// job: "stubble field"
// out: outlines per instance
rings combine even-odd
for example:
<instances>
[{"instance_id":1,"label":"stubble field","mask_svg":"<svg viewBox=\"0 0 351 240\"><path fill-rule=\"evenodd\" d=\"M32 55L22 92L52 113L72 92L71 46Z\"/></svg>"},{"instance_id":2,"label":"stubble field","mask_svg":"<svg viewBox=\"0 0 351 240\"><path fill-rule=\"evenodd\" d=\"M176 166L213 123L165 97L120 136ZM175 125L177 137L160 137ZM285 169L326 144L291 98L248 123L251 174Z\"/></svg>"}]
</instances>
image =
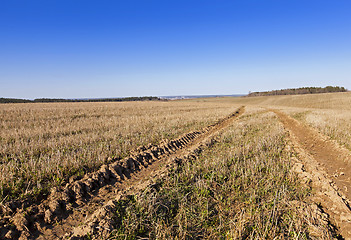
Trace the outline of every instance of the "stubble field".
<instances>
[{"instance_id":1,"label":"stubble field","mask_svg":"<svg viewBox=\"0 0 351 240\"><path fill-rule=\"evenodd\" d=\"M28 104L8 104L0 105L0 116L1 120L0 131L0 157L1 161L0 170L0 199L23 197L29 194L47 193L49 187L62 184L72 176L82 176L87 172L95 170L103 164L127 156L132 150L144 145L155 144L164 139L172 139L181 134L193 130L197 130L212 123L216 120L228 115L235 108L230 104L208 103L204 104L169 102L144 102L132 103L70 103Z\"/></svg>"},{"instance_id":2,"label":"stubble field","mask_svg":"<svg viewBox=\"0 0 351 240\"><path fill-rule=\"evenodd\" d=\"M312 95L241 98L215 98L160 102L15 104L0 105L1 130L0 169L1 204L0 237L6 239L20 238L37 239L83 239L88 238L107 239L334 239L350 238L351 213L347 206L350 198L346 185L350 184L351 118L351 93L345 93ZM327 150L326 159L318 157L323 149ZM335 162L335 168L329 168L328 161Z\"/></svg>"}]
</instances>

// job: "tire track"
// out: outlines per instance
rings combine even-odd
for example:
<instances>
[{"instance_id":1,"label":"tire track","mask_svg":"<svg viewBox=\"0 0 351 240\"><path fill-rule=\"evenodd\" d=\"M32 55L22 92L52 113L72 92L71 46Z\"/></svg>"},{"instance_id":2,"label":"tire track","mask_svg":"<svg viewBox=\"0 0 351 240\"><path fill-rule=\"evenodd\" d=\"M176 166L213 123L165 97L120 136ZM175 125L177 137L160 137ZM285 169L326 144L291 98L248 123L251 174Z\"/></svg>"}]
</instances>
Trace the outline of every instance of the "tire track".
<instances>
[{"instance_id":1,"label":"tire track","mask_svg":"<svg viewBox=\"0 0 351 240\"><path fill-rule=\"evenodd\" d=\"M240 115L244 112L244 107L242 107L227 117L218 121L217 123L210 125L199 131L190 132L176 139L169 141L164 141L160 144L156 146L149 145L138 149L127 158L102 166L98 171L87 174L81 179L67 183L65 187L61 188L54 188L47 199L39 204L33 203L28 206L19 208L15 207L11 208L11 204L7 205L7 210L8 216L3 217L0 221L0 239L58 239L75 229L82 229L82 227L77 227L87 220L101 215L101 211L106 214L105 210L111 208L114 199L117 199L129 192L143 188L150 183L150 177L155 178L161 176L170 167L165 164L171 164L173 159L179 159L188 157L189 153L195 153L204 146L204 142L208 141L215 134L222 129L229 125ZM77 234L68 234L72 239L76 239Z\"/></svg>"},{"instance_id":2,"label":"tire track","mask_svg":"<svg viewBox=\"0 0 351 240\"><path fill-rule=\"evenodd\" d=\"M289 131L295 150L298 154L297 162L293 168L299 175L303 179L307 182L312 182L312 186L316 191L313 198L316 203L321 203L324 209L329 215L335 223L334 223L340 230L342 237L346 239L351 239L351 204L350 206L351 193L348 188L351 186L351 156L350 152L311 128L306 126L282 112L277 110L270 110L276 114L284 126Z\"/></svg>"}]
</instances>

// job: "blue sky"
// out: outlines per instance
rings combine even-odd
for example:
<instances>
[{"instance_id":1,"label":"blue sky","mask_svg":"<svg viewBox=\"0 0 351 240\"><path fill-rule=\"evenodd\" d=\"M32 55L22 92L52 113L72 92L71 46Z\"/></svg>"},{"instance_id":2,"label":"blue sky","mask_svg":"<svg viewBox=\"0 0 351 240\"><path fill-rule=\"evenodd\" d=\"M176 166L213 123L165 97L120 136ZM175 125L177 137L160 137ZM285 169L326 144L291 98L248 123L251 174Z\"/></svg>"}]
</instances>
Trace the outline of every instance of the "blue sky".
<instances>
[{"instance_id":1,"label":"blue sky","mask_svg":"<svg viewBox=\"0 0 351 240\"><path fill-rule=\"evenodd\" d=\"M97 1L79 0L2 0L0 6L0 97L33 98L47 97L58 98L86 98L105 97L216 94L232 94L295 87L337 85L351 89L351 1L347 0L233 0L229 1L223 0L212 1L204 0L103 0Z\"/></svg>"}]
</instances>

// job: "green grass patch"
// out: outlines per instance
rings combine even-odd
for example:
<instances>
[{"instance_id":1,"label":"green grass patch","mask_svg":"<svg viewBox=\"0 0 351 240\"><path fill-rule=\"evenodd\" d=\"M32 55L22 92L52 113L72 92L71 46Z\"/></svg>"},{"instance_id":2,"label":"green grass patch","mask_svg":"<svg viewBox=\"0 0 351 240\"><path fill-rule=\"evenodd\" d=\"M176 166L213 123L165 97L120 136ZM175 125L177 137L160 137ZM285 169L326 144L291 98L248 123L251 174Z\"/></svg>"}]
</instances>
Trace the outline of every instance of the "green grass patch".
<instances>
[{"instance_id":1,"label":"green grass patch","mask_svg":"<svg viewBox=\"0 0 351 240\"><path fill-rule=\"evenodd\" d=\"M284 132L270 114L265 114L234 126L221 137L220 141L209 149L202 152L198 158L186 161L155 185L146 189L143 193L121 200L120 206L116 214L116 229L113 234L113 239L137 239L141 238L164 239L237 239L309 238L308 223L303 221L295 221L302 218L290 203L295 200L300 201L306 198L310 192L309 188L303 187L290 169L289 153L285 151L285 136Z\"/></svg>"}]
</instances>

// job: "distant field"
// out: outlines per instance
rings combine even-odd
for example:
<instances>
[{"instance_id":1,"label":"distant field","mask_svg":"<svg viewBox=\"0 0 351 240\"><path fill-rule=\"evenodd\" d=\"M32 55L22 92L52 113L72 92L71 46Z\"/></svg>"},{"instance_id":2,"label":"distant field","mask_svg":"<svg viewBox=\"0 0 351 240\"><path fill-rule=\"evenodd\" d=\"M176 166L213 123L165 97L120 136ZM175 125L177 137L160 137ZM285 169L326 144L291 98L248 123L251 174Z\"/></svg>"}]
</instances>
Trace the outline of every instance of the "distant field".
<instances>
[{"instance_id":1,"label":"distant field","mask_svg":"<svg viewBox=\"0 0 351 240\"><path fill-rule=\"evenodd\" d=\"M309 95L270 96L266 97L239 98L231 99L228 98L226 102L231 101L236 104L261 106L267 108L276 108L281 109L293 117L319 130L324 134L337 141L337 142L351 150L351 92L344 93L332 93Z\"/></svg>"},{"instance_id":2,"label":"distant field","mask_svg":"<svg viewBox=\"0 0 351 240\"><path fill-rule=\"evenodd\" d=\"M277 106L288 107L311 108L324 109L337 110L351 110L351 92L347 92L343 93L328 93L322 94L300 95L291 95L275 96L253 97L231 98L227 98L227 101L230 101L234 103L247 105L246 104L262 106Z\"/></svg>"}]
</instances>

